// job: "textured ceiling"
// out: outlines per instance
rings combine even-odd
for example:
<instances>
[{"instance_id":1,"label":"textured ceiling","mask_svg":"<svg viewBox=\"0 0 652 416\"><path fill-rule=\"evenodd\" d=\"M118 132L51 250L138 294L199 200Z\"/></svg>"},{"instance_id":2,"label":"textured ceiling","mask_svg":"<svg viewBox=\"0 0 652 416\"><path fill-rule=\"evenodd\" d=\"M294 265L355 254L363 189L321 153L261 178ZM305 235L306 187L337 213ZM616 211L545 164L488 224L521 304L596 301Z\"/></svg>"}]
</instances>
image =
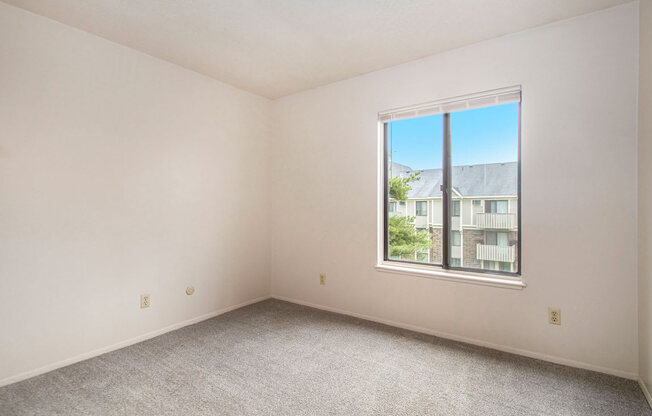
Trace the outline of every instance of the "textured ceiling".
<instances>
[{"instance_id":1,"label":"textured ceiling","mask_svg":"<svg viewBox=\"0 0 652 416\"><path fill-rule=\"evenodd\" d=\"M491 38L628 2L628 0L339 0L47 0L2 0L8 3L81 29L263 96L275 98Z\"/></svg>"}]
</instances>

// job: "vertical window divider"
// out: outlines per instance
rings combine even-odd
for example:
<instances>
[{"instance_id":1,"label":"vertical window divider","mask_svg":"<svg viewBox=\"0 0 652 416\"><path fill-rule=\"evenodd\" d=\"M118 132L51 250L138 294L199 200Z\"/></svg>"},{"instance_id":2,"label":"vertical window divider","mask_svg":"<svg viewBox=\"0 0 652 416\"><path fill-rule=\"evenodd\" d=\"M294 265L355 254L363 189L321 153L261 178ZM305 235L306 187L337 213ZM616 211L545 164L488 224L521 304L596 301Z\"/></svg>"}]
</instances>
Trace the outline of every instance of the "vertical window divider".
<instances>
[{"instance_id":1,"label":"vertical window divider","mask_svg":"<svg viewBox=\"0 0 652 416\"><path fill-rule=\"evenodd\" d=\"M442 154L443 159L442 180L442 208L443 212L442 227L442 268L449 269L450 249L449 245L450 237L450 215L451 205L450 201L451 181L450 168L451 164L450 149L451 145L450 134L450 113L443 113L443 150Z\"/></svg>"},{"instance_id":2,"label":"vertical window divider","mask_svg":"<svg viewBox=\"0 0 652 416\"><path fill-rule=\"evenodd\" d=\"M518 259L516 272L520 277L522 269L522 239L521 210L522 199L521 192L521 118L522 104L519 98L518 111L518 128L517 155L517 213L516 217L517 221L517 238L518 242L517 247L517 259Z\"/></svg>"},{"instance_id":3,"label":"vertical window divider","mask_svg":"<svg viewBox=\"0 0 652 416\"><path fill-rule=\"evenodd\" d=\"M383 143L384 149L383 175L384 175L383 185L384 189L384 206L383 210L384 214L384 222L383 226L384 230L383 257L386 261L389 257L389 217L388 213L389 191L389 180L388 143L388 128L389 122L383 123L384 137Z\"/></svg>"}]
</instances>

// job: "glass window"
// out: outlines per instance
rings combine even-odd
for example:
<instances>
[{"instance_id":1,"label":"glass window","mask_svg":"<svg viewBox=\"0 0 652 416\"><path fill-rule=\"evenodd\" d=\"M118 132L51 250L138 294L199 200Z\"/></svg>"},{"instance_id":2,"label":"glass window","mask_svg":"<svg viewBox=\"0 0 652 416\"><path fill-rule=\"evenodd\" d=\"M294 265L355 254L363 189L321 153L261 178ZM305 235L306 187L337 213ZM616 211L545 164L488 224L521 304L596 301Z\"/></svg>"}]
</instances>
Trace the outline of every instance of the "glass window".
<instances>
[{"instance_id":1,"label":"glass window","mask_svg":"<svg viewBox=\"0 0 652 416\"><path fill-rule=\"evenodd\" d=\"M450 113L450 163L451 171L450 186L465 199L481 200L477 197L488 197L484 201L484 213L475 211L473 222L479 230L485 230L485 245L475 241L475 250L466 250L462 259L463 267L469 269L481 269L504 272L518 272L518 213L509 214L510 200L516 205L519 195L518 171L519 133L519 103L512 103ZM455 207L451 214L451 224L457 224L452 220L456 216ZM499 266L501 262L509 263L509 268L505 265ZM462 232L468 232L464 229L462 223ZM484 260L481 263L472 260Z\"/></svg>"},{"instance_id":2,"label":"glass window","mask_svg":"<svg viewBox=\"0 0 652 416\"><path fill-rule=\"evenodd\" d=\"M497 245L497 232L493 231L486 231L485 236L485 244L488 245Z\"/></svg>"},{"instance_id":3,"label":"glass window","mask_svg":"<svg viewBox=\"0 0 652 416\"><path fill-rule=\"evenodd\" d=\"M460 215L460 209L461 201L459 200L453 200L452 203L452 216L457 217L461 216Z\"/></svg>"},{"instance_id":4,"label":"glass window","mask_svg":"<svg viewBox=\"0 0 652 416\"><path fill-rule=\"evenodd\" d=\"M459 231L452 231L452 245L455 246L461 246L461 232Z\"/></svg>"},{"instance_id":5,"label":"glass window","mask_svg":"<svg viewBox=\"0 0 652 416\"><path fill-rule=\"evenodd\" d=\"M384 135L384 200L386 204L397 203L402 207L410 200L408 209L401 208L402 215L388 215L384 222L384 260L422 262L447 268L475 271L489 270L501 273L520 274L519 251L519 202L520 192L519 133L520 91L510 89L502 95L474 97L463 103L454 102L380 114ZM398 208L390 205L386 211L393 212ZM462 221L462 211L470 216ZM504 104L486 105L490 102ZM464 240L464 250L460 249Z\"/></svg>"},{"instance_id":6,"label":"glass window","mask_svg":"<svg viewBox=\"0 0 652 416\"><path fill-rule=\"evenodd\" d=\"M385 250L385 259L397 261L409 259L441 265L442 261L441 256L425 258L420 253L427 253L434 247L439 247L436 253L441 253L442 239L442 232L431 233L427 228L426 216L428 212L428 203L426 199L442 199L442 191L435 185L441 180L443 159L442 154L443 144L442 115L429 116L396 121L385 124L386 169L387 181L385 189L387 201L398 201L402 206L410 199L416 199L414 217L410 208L407 216L391 216L386 219ZM441 224L443 220L440 208L437 216L437 210L431 214L430 220L436 224ZM422 228L418 233L416 227Z\"/></svg>"},{"instance_id":7,"label":"glass window","mask_svg":"<svg viewBox=\"0 0 652 416\"><path fill-rule=\"evenodd\" d=\"M496 261L483 261L483 268L489 270L498 270L498 265Z\"/></svg>"},{"instance_id":8,"label":"glass window","mask_svg":"<svg viewBox=\"0 0 652 416\"><path fill-rule=\"evenodd\" d=\"M504 214L508 213L508 200L491 200L489 201L485 201L485 213L495 213Z\"/></svg>"},{"instance_id":9,"label":"glass window","mask_svg":"<svg viewBox=\"0 0 652 416\"><path fill-rule=\"evenodd\" d=\"M416 201L416 216L427 216L427 201Z\"/></svg>"},{"instance_id":10,"label":"glass window","mask_svg":"<svg viewBox=\"0 0 652 416\"><path fill-rule=\"evenodd\" d=\"M509 246L509 237L508 233L504 232L490 231L486 231L486 235L485 242L487 245L502 246Z\"/></svg>"}]
</instances>

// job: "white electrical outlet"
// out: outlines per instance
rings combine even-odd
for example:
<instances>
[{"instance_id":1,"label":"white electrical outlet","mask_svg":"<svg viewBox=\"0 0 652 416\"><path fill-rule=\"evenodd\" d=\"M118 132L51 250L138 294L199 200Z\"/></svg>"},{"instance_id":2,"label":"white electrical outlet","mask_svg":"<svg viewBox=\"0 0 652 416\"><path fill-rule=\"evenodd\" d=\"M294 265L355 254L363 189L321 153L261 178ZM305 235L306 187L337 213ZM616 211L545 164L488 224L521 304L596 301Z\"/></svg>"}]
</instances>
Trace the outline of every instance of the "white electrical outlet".
<instances>
[{"instance_id":1,"label":"white electrical outlet","mask_svg":"<svg viewBox=\"0 0 652 416\"><path fill-rule=\"evenodd\" d=\"M326 274L322 273L321 272L319 276L320 278L320 285L325 285L326 283Z\"/></svg>"},{"instance_id":2,"label":"white electrical outlet","mask_svg":"<svg viewBox=\"0 0 652 416\"><path fill-rule=\"evenodd\" d=\"M148 294L142 294L140 297L140 308L149 308L150 306L150 295Z\"/></svg>"},{"instance_id":3,"label":"white electrical outlet","mask_svg":"<svg viewBox=\"0 0 652 416\"><path fill-rule=\"evenodd\" d=\"M561 309L548 307L548 319L550 324L557 325L561 325Z\"/></svg>"}]
</instances>

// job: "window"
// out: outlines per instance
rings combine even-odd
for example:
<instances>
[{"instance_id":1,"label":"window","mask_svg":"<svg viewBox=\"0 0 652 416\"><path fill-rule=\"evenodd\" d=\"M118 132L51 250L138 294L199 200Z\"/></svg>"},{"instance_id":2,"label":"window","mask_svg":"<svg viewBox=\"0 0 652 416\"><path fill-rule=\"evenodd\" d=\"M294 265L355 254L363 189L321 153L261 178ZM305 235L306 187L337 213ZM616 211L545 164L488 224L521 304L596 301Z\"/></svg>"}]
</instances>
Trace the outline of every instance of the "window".
<instances>
[{"instance_id":1,"label":"window","mask_svg":"<svg viewBox=\"0 0 652 416\"><path fill-rule=\"evenodd\" d=\"M452 203L452 216L457 217L461 216L460 215L460 207L461 201L459 200L453 200Z\"/></svg>"},{"instance_id":2,"label":"window","mask_svg":"<svg viewBox=\"0 0 652 416\"><path fill-rule=\"evenodd\" d=\"M485 240L487 245L502 246L508 246L508 239L509 241L508 233L502 232L491 231L487 231Z\"/></svg>"},{"instance_id":3,"label":"window","mask_svg":"<svg viewBox=\"0 0 652 416\"><path fill-rule=\"evenodd\" d=\"M427 216L427 201L416 201L416 216Z\"/></svg>"},{"instance_id":4,"label":"window","mask_svg":"<svg viewBox=\"0 0 652 416\"><path fill-rule=\"evenodd\" d=\"M511 272L512 270L512 263L508 262L492 261L485 261L484 263L484 267L490 270L506 272Z\"/></svg>"},{"instance_id":5,"label":"window","mask_svg":"<svg viewBox=\"0 0 652 416\"><path fill-rule=\"evenodd\" d=\"M452 245L455 246L461 246L461 232L459 231L453 231L452 234Z\"/></svg>"},{"instance_id":6,"label":"window","mask_svg":"<svg viewBox=\"0 0 652 416\"><path fill-rule=\"evenodd\" d=\"M508 200L490 200L485 202L485 213L491 213L508 214Z\"/></svg>"},{"instance_id":7,"label":"window","mask_svg":"<svg viewBox=\"0 0 652 416\"><path fill-rule=\"evenodd\" d=\"M382 262L425 263L439 268L498 274L520 275L520 105L521 95L520 88L508 88L461 98L379 113L382 130L383 148L382 171L384 176L381 195L385 205L381 230L382 251L379 255ZM388 215L396 210L395 202L404 205L409 201L414 205L414 215Z\"/></svg>"},{"instance_id":8,"label":"window","mask_svg":"<svg viewBox=\"0 0 652 416\"><path fill-rule=\"evenodd\" d=\"M497 245L497 233L493 231L487 231L485 235L485 244L488 245Z\"/></svg>"}]
</instances>

